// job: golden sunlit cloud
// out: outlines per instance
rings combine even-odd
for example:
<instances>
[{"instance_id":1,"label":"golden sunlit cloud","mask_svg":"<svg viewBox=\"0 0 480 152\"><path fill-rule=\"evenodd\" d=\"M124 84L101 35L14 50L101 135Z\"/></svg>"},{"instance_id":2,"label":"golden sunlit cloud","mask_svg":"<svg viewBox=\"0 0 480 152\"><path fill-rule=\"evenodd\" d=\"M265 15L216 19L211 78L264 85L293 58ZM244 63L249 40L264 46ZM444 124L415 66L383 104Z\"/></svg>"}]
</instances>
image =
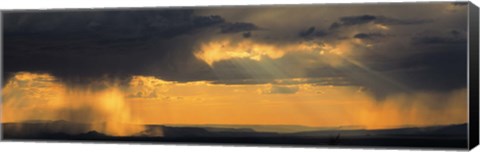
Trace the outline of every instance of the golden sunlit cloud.
<instances>
[{"instance_id":1,"label":"golden sunlit cloud","mask_svg":"<svg viewBox=\"0 0 480 152\"><path fill-rule=\"evenodd\" d=\"M229 40L221 40L223 41L218 41L206 43L201 46L201 50L196 52L195 55L197 58L201 59L207 63L211 66L215 62L235 58L248 58L254 60L260 60L262 56L267 56L273 58L278 58L284 55L285 52L283 52L279 49L272 45L261 44L255 43L249 40L247 40L235 43Z\"/></svg>"},{"instance_id":2,"label":"golden sunlit cloud","mask_svg":"<svg viewBox=\"0 0 480 152\"><path fill-rule=\"evenodd\" d=\"M174 82L172 82L164 81L151 76L146 77L144 76L133 76L129 84L129 93L130 91L129 97L136 98L157 98L161 96L165 92L169 90L168 86Z\"/></svg>"},{"instance_id":3,"label":"golden sunlit cloud","mask_svg":"<svg viewBox=\"0 0 480 152\"><path fill-rule=\"evenodd\" d=\"M267 57L273 59L277 59L282 57L286 54L290 52L302 52L307 53L318 56L325 55L344 55L350 51L352 46L347 42L342 42L338 44L334 45L327 44L322 42L313 41L290 44L285 44L281 45L262 43L256 42L249 40L234 41L227 39L222 40L214 41L202 44L199 50L195 52L195 56L200 59L204 61L211 66L212 66L214 62L238 58L245 58L253 60L260 61L263 57Z\"/></svg>"},{"instance_id":4,"label":"golden sunlit cloud","mask_svg":"<svg viewBox=\"0 0 480 152\"><path fill-rule=\"evenodd\" d=\"M391 28L387 26L382 24L375 24L375 28L376 27L383 30L388 30Z\"/></svg>"}]
</instances>

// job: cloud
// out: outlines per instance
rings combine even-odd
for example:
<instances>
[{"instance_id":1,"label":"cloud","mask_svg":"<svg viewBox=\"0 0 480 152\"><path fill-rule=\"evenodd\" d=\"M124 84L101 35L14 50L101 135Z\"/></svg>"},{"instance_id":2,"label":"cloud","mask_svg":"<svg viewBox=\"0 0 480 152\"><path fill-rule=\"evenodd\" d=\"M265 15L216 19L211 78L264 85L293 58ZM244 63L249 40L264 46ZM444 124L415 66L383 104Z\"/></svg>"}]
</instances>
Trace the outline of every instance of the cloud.
<instances>
[{"instance_id":1,"label":"cloud","mask_svg":"<svg viewBox=\"0 0 480 152\"><path fill-rule=\"evenodd\" d=\"M4 14L5 60L5 74L23 71L49 72L63 81L71 82L75 84L83 84L87 81L107 76L108 77L123 79L135 74L152 75L169 79L183 79L188 80L187 75L193 74L208 80L213 77L208 71L208 66L195 59L191 52L196 42L192 35L200 33L200 29L212 27L225 22L222 18L214 15L206 16L195 16L192 10L183 10L143 10L83 11L79 12L71 11L51 11L39 13L23 12L9 12ZM185 65L197 71L183 71Z\"/></svg>"},{"instance_id":2,"label":"cloud","mask_svg":"<svg viewBox=\"0 0 480 152\"><path fill-rule=\"evenodd\" d=\"M299 91L299 87L297 86L284 86L272 85L271 87L267 89L262 91L262 94L294 94Z\"/></svg>"},{"instance_id":3,"label":"cloud","mask_svg":"<svg viewBox=\"0 0 480 152\"><path fill-rule=\"evenodd\" d=\"M297 78L275 79L242 79L222 80L212 81L211 84L218 84L235 85L239 85L258 84L262 84L283 85L298 85L307 84L317 86L351 86L356 84L353 84L347 79L343 77L320 77L318 78Z\"/></svg>"},{"instance_id":4,"label":"cloud","mask_svg":"<svg viewBox=\"0 0 480 152\"><path fill-rule=\"evenodd\" d=\"M298 35L301 37L304 37L312 35L315 31L315 26L314 28L313 26L303 31L300 31Z\"/></svg>"},{"instance_id":5,"label":"cloud","mask_svg":"<svg viewBox=\"0 0 480 152\"><path fill-rule=\"evenodd\" d=\"M453 29L452 30L442 31L431 32L417 33L411 37L411 43L414 45L455 45L455 44L459 45L466 44L467 42L467 36L466 31L463 30Z\"/></svg>"},{"instance_id":6,"label":"cloud","mask_svg":"<svg viewBox=\"0 0 480 152\"><path fill-rule=\"evenodd\" d=\"M239 41L213 42L205 46L203 55L197 56L211 65L213 71L219 79L217 83L234 84L257 84L272 83L273 80L291 78L309 78L338 77L345 78L345 81L329 83L325 85L344 85L363 86L375 96L377 100L382 101L390 94L412 92L423 90L447 91L451 89L457 89L465 86L462 68L465 58L461 56L467 52L455 50L464 50L465 43L460 43L455 46L436 48L410 46L405 50L396 50L392 53L398 53L402 55L391 54L394 47L388 47L377 50L375 46L363 46L363 42L358 42L353 39L346 39L337 44L322 43L316 40L311 40L298 43L279 45L268 43L261 43L250 41ZM387 35L382 33L358 33L353 36L357 39L370 41L381 39L386 43L398 38L382 39ZM452 68L453 73L461 73L457 75L451 75L440 71L445 68ZM417 51L419 52L406 55L401 51ZM449 65L444 65L444 60L450 60ZM443 54L452 51L456 54L449 55Z\"/></svg>"},{"instance_id":7,"label":"cloud","mask_svg":"<svg viewBox=\"0 0 480 152\"><path fill-rule=\"evenodd\" d=\"M250 38L252 35L252 33L250 32L245 32L241 35L245 38Z\"/></svg>"},{"instance_id":8,"label":"cloud","mask_svg":"<svg viewBox=\"0 0 480 152\"><path fill-rule=\"evenodd\" d=\"M13 12L9 12L5 14L5 34L8 36L26 36L29 34L41 34L49 38L58 37L62 37L68 39L77 38L87 36L98 36L93 38L108 38L118 40L124 38L144 38L153 36L156 37L168 38L188 33L195 29L225 22L220 16L197 16L193 15L193 10L118 10L114 11L83 11L79 12L71 11L51 11L39 13ZM65 34L70 34L66 38Z\"/></svg>"},{"instance_id":9,"label":"cloud","mask_svg":"<svg viewBox=\"0 0 480 152\"><path fill-rule=\"evenodd\" d=\"M345 81L328 83L335 85L354 85L363 86L381 98L391 94L406 92L393 86L391 82L407 86L411 91L426 90L444 91L465 87L463 74L455 75L441 71L463 72L465 53L466 45L466 12L463 7L456 7L455 11L441 11L453 6L449 3L433 3L426 5L409 4L405 5L361 5L353 7L316 5L297 7L281 6L283 7L219 8L197 9L135 10L49 11L31 12L13 11L4 13L4 68L7 81L13 73L21 71L49 73L68 85L88 84L109 81L117 81L126 86L134 75L150 76L167 81L185 82L204 81L228 84L270 83L279 79L341 77ZM153 94L144 91L136 96L146 97ZM381 39L381 43L371 43Z\"/></svg>"},{"instance_id":10,"label":"cloud","mask_svg":"<svg viewBox=\"0 0 480 152\"><path fill-rule=\"evenodd\" d=\"M385 37L385 35L381 33L357 33L359 34L355 34L354 37L355 38L359 39L363 39L372 40Z\"/></svg>"},{"instance_id":11,"label":"cloud","mask_svg":"<svg viewBox=\"0 0 480 152\"><path fill-rule=\"evenodd\" d=\"M236 33L240 32L249 31L258 30L259 28L255 25L251 23L247 23L237 22L235 23L226 23L221 25L220 28L221 33Z\"/></svg>"},{"instance_id":12,"label":"cloud","mask_svg":"<svg viewBox=\"0 0 480 152\"><path fill-rule=\"evenodd\" d=\"M469 4L468 2L452 2L451 5L458 6L465 6Z\"/></svg>"},{"instance_id":13,"label":"cloud","mask_svg":"<svg viewBox=\"0 0 480 152\"><path fill-rule=\"evenodd\" d=\"M451 37L433 36L423 36L419 37L413 37L412 39L412 43L415 45L428 45L443 44L441 45L450 44L460 44L465 43L467 42L466 38L457 38Z\"/></svg>"},{"instance_id":14,"label":"cloud","mask_svg":"<svg viewBox=\"0 0 480 152\"><path fill-rule=\"evenodd\" d=\"M152 76L133 76L130 81L128 90L129 94L128 93L127 97L132 98L151 98L153 99L163 97L165 96L161 95L168 91L170 87L174 82L171 82L158 79Z\"/></svg>"},{"instance_id":15,"label":"cloud","mask_svg":"<svg viewBox=\"0 0 480 152\"><path fill-rule=\"evenodd\" d=\"M341 17L338 21L333 23L330 25L330 29L337 29L343 27L359 25L361 25L369 23L379 24L390 25L406 25L421 24L433 22L431 20L417 19L399 19L382 16L376 16L367 14L365 15L353 16L349 16Z\"/></svg>"},{"instance_id":16,"label":"cloud","mask_svg":"<svg viewBox=\"0 0 480 152\"><path fill-rule=\"evenodd\" d=\"M359 16L348 16L340 18L339 26L340 25L344 25L346 26L355 25L363 24L367 23L372 22L378 19L378 17L371 15L363 15Z\"/></svg>"},{"instance_id":17,"label":"cloud","mask_svg":"<svg viewBox=\"0 0 480 152\"><path fill-rule=\"evenodd\" d=\"M467 41L464 39L454 39L446 37L437 37L433 36L431 37L417 37L413 38L413 43L416 44L442 44L459 43L464 43Z\"/></svg>"},{"instance_id":18,"label":"cloud","mask_svg":"<svg viewBox=\"0 0 480 152\"><path fill-rule=\"evenodd\" d=\"M306 39L312 39L316 37L324 37L328 35L328 32L327 32L323 30L315 30L317 29L313 26L311 27L310 27L304 30L301 30L298 34L298 36Z\"/></svg>"}]
</instances>

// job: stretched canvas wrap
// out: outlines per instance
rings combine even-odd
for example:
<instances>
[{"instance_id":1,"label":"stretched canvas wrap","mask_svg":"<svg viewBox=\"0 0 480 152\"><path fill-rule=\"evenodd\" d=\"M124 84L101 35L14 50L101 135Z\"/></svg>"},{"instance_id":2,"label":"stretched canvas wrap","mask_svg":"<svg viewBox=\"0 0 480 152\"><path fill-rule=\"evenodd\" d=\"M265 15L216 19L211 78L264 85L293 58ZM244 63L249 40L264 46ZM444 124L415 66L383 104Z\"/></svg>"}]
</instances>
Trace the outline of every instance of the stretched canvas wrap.
<instances>
[{"instance_id":1,"label":"stretched canvas wrap","mask_svg":"<svg viewBox=\"0 0 480 152\"><path fill-rule=\"evenodd\" d=\"M478 142L478 8L470 2L430 2L422 3L318 4L197 7L93 9L11 10L2 11L2 98L1 119L3 140L111 142L248 144L322 146L449 148L462 149L473 148Z\"/></svg>"}]
</instances>

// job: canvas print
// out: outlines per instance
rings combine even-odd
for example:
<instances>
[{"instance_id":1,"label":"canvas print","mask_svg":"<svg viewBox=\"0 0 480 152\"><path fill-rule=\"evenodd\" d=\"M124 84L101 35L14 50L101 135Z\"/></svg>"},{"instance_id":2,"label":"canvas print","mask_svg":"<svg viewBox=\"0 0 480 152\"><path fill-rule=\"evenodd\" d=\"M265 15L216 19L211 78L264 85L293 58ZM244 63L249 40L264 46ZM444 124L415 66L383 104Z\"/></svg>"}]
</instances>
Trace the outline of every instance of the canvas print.
<instances>
[{"instance_id":1,"label":"canvas print","mask_svg":"<svg viewBox=\"0 0 480 152\"><path fill-rule=\"evenodd\" d=\"M263 144L268 145L406 147L467 148L468 102L467 72L468 2L433 2L429 3L398 3L284 5L144 8L49 10L16 10L2 12L3 60L1 119L3 140L170 143Z\"/></svg>"}]
</instances>

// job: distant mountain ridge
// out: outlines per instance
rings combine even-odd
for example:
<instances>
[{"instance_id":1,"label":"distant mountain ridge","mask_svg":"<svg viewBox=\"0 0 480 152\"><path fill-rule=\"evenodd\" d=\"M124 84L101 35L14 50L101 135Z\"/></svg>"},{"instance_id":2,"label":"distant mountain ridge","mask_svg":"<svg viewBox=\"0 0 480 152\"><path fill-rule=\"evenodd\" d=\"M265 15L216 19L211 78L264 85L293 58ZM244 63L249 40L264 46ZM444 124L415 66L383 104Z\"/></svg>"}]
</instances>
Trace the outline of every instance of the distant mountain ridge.
<instances>
[{"instance_id":1,"label":"distant mountain ridge","mask_svg":"<svg viewBox=\"0 0 480 152\"><path fill-rule=\"evenodd\" d=\"M189 127L210 128L216 128L216 130L223 128L228 129L251 129L257 132L267 132L288 133L292 133L306 131L330 130L340 130L359 129L363 127L359 126L350 126L328 127L315 127L311 126L291 125L229 125L215 124L193 125L170 125L168 124L164 126L179 127Z\"/></svg>"},{"instance_id":2,"label":"distant mountain ridge","mask_svg":"<svg viewBox=\"0 0 480 152\"><path fill-rule=\"evenodd\" d=\"M134 135L123 137L110 136L93 130L88 130L88 124L77 123L65 121L29 121L22 123L3 123L2 126L3 139L8 140L67 140L100 141L161 142L184 142L207 143L234 143L257 144L317 145L339 145L362 146L393 146L436 147L450 147L459 148L466 147L467 141L467 124L460 124L439 126L423 127L414 127L391 129L386 129L368 130L362 129L340 130L324 130L302 131L290 133L288 132L259 132L254 129L239 125L234 128L216 128L212 126L205 127L189 126L144 125L145 130Z\"/></svg>"}]
</instances>

